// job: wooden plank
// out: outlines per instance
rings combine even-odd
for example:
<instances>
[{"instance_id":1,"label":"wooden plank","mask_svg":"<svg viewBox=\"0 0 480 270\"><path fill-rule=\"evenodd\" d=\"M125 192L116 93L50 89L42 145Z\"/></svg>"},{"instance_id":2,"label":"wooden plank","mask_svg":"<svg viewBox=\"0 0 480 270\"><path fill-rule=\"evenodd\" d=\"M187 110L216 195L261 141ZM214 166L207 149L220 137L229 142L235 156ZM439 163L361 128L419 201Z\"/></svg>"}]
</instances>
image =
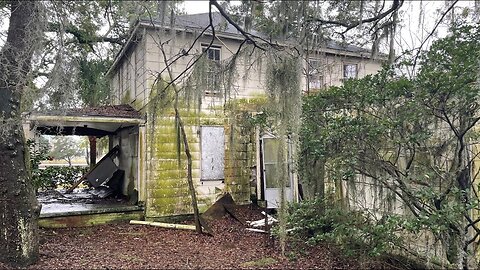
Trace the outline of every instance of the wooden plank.
<instances>
[{"instance_id":1,"label":"wooden plank","mask_svg":"<svg viewBox=\"0 0 480 270\"><path fill-rule=\"evenodd\" d=\"M159 227L166 228L175 229L194 230L196 229L194 225L178 224L168 223L154 222L146 221L134 220L130 220L130 224L137 225L146 225Z\"/></svg>"}]
</instances>

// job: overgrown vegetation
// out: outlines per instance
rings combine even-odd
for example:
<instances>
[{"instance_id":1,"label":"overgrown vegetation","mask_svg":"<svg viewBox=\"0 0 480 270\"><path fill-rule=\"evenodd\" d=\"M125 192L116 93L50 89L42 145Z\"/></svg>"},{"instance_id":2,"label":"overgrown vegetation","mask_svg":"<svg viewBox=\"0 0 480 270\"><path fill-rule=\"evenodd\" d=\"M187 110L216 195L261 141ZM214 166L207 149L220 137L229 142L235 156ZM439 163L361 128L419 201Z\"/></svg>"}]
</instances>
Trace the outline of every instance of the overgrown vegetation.
<instances>
[{"instance_id":1,"label":"overgrown vegetation","mask_svg":"<svg viewBox=\"0 0 480 270\"><path fill-rule=\"evenodd\" d=\"M49 166L43 169L39 167L41 161L49 159L49 148L45 145L41 143L37 144L32 140L28 141L32 182L36 191L59 188L63 188L67 189L73 185L77 179L87 172L88 168L79 166L70 166L66 167L62 166Z\"/></svg>"},{"instance_id":2,"label":"overgrown vegetation","mask_svg":"<svg viewBox=\"0 0 480 270\"><path fill-rule=\"evenodd\" d=\"M328 242L337 244L347 255L356 256L369 256L376 257L392 251L396 245L401 245L402 238L396 234L400 227L398 217L393 216L389 216L379 222L373 222L372 217L366 212L360 210L350 211L345 211L341 205L333 202L332 197L324 200L319 199L306 201L291 205L289 209L288 224L288 228L293 228L292 232L292 236L297 239L310 245L314 245L323 242Z\"/></svg>"},{"instance_id":3,"label":"overgrown vegetation","mask_svg":"<svg viewBox=\"0 0 480 270\"><path fill-rule=\"evenodd\" d=\"M60 188L67 189L71 187L79 178L87 172L88 167L76 166L67 167L57 166L49 166L44 169L37 169L32 172L32 180L37 190L44 190Z\"/></svg>"},{"instance_id":4,"label":"overgrown vegetation","mask_svg":"<svg viewBox=\"0 0 480 270\"><path fill-rule=\"evenodd\" d=\"M277 55L273 53L269 55L267 73L266 78L267 84L266 88L269 102L270 102L269 108L271 112L273 126L270 127L278 140L278 150L276 159L278 163L277 169L273 171L272 177L277 181L275 186L279 188L279 232L279 236L282 254L285 254L286 244L286 204L285 187L290 186L289 182L292 168L291 159L292 151L290 146L291 140L295 141L298 136L298 132L300 120L301 108L300 66L300 59L292 55L284 54Z\"/></svg>"},{"instance_id":5,"label":"overgrown vegetation","mask_svg":"<svg viewBox=\"0 0 480 270\"><path fill-rule=\"evenodd\" d=\"M394 228L386 225L394 214L401 218L399 226L405 236L411 234L420 239L425 233L433 236L440 245L423 246L425 252L441 254L440 259L454 267L467 267L475 263L473 244L479 236L478 221L479 200L475 181L479 170L473 168L473 161L479 153L474 146L478 137L474 127L480 118L478 72L480 55L479 26L463 26L453 30L451 35L434 43L420 58L421 67L416 77L412 79L399 75L402 67L386 68L376 75L357 80L346 81L343 87L332 87L305 99L302 133L302 161L304 185L327 187L327 191L317 187L313 197L327 197L329 189L342 203L343 211L351 209L346 220L327 207L317 206L320 216L311 221L320 234L314 234L310 239L329 238L355 249L358 243L350 243L366 232L372 236L381 235ZM373 237L369 252L377 253L390 246L390 238ZM308 214L301 206L298 216L303 217ZM392 242L405 249L400 243ZM409 65L413 62L407 62L402 65ZM423 241L414 244L422 245Z\"/></svg>"}]
</instances>

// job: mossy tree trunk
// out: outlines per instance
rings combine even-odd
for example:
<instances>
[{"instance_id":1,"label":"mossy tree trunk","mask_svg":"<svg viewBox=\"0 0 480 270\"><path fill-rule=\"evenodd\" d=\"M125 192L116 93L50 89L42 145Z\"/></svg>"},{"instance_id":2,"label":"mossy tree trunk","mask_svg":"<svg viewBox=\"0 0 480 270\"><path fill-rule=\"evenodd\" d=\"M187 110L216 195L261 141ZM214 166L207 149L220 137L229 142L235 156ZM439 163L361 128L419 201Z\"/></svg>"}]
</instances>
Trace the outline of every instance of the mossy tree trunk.
<instances>
[{"instance_id":1,"label":"mossy tree trunk","mask_svg":"<svg viewBox=\"0 0 480 270\"><path fill-rule=\"evenodd\" d=\"M315 183L315 188L314 190L315 198L319 198L319 199L323 200L325 196L325 158L319 158L314 162L313 169L313 180Z\"/></svg>"},{"instance_id":2,"label":"mossy tree trunk","mask_svg":"<svg viewBox=\"0 0 480 270\"><path fill-rule=\"evenodd\" d=\"M38 253L38 219L40 208L35 197L35 193L28 170L28 154L26 150L21 117L20 104L30 68L34 50L36 19L38 18L39 2L33 1L10 1L8 4L11 11L7 40L2 49L0 57L0 158L0 215L1 219L0 230L0 261L13 266L24 266L32 263L36 260Z\"/></svg>"}]
</instances>

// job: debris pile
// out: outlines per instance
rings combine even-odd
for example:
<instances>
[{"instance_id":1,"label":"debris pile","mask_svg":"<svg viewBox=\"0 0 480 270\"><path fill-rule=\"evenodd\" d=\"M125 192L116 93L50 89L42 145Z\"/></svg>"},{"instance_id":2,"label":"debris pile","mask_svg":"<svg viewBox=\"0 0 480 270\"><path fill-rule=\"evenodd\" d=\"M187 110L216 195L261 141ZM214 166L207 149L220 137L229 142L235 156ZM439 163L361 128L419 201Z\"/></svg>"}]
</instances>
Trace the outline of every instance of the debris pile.
<instances>
[{"instance_id":1,"label":"debris pile","mask_svg":"<svg viewBox=\"0 0 480 270\"><path fill-rule=\"evenodd\" d=\"M124 179L125 171L118 168L114 161L115 158L119 155L120 151L120 147L117 145L108 152L91 170L84 175L70 188L65 193L70 193L81 183L86 179L92 187L96 188L90 193L98 198L103 199L108 197L122 195L122 190Z\"/></svg>"},{"instance_id":2,"label":"debris pile","mask_svg":"<svg viewBox=\"0 0 480 270\"><path fill-rule=\"evenodd\" d=\"M268 214L264 211L260 212L265 216L265 218L254 221L246 221L246 224L250 226L250 228L246 228L246 230L254 232L267 233L269 232L269 230L273 224L278 222L279 221L272 216ZM264 227L264 229L258 229L258 227Z\"/></svg>"}]
</instances>

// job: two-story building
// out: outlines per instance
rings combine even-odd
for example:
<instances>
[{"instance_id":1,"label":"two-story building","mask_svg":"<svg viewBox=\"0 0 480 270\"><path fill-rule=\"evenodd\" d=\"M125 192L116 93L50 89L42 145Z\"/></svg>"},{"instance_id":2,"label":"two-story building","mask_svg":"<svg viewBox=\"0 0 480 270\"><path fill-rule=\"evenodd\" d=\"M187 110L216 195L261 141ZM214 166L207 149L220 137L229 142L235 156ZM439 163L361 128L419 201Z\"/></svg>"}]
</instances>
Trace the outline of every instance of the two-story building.
<instances>
[{"instance_id":1,"label":"two-story building","mask_svg":"<svg viewBox=\"0 0 480 270\"><path fill-rule=\"evenodd\" d=\"M159 78L170 80L165 63L166 58L175 78L183 73L193 72L192 60L204 51L209 61L218 62L233 58L245 38L218 13L213 13L214 37L209 27L209 13L201 14L177 16L173 24L161 24L154 21L139 21L135 26L127 42L118 54L107 75L111 80L112 104L129 104L146 116L146 123L137 128L120 131L118 135L113 137L114 144L135 145L132 149L137 160L126 174L130 187L138 192L139 200L145 203L147 218L191 213L190 200L186 178L186 165L184 153L179 153L177 131L171 107L152 109L155 89ZM185 121L193 158L193 174L201 210L210 206L221 193L230 192L238 203L250 202L252 189L259 200L267 200L269 206L274 208L278 198L278 187L269 182L268 172L275 169L275 159L271 157L276 145L270 135L251 126L247 128L239 117L240 112L259 113L265 102L265 66L261 64L251 64L262 60L244 57L237 62L235 80L230 80L232 90L228 97L218 94L221 90L210 87L201 90L201 110L183 108L182 115ZM381 60L372 59L368 51L358 47L329 41L310 53L304 65L302 84L305 91L341 84L344 79L361 77L377 72L381 67ZM288 198L294 200L297 196L297 179L292 174L291 183L287 188ZM224 105L233 99L238 105L235 110ZM177 85L185 84L186 76L178 80ZM211 80L216 80L215 74L211 74Z\"/></svg>"},{"instance_id":2,"label":"two-story building","mask_svg":"<svg viewBox=\"0 0 480 270\"><path fill-rule=\"evenodd\" d=\"M177 16L173 23L161 24L151 20L137 21L128 40L116 57L107 75L111 82L112 106L110 112L130 110L123 105L130 105L141 114L123 124L125 119L103 114L91 116L87 119L75 116L63 117L62 130L85 131L85 135L95 129L100 136L110 136L110 147L119 145L118 165L125 173L123 193L138 200L145 208L145 218L150 219L192 213L187 181L186 158L180 142L172 105L172 95L160 89L171 80L169 73L171 70L177 89L187 89L186 85L196 90L191 93L182 93L181 114L184 123L193 160L193 177L201 211L206 209L223 193L230 192L237 203L248 203L252 196L267 202L268 207L276 207L279 198L279 187L269 173L276 170L277 162L274 154L278 145L271 133L258 127L253 119L263 111L268 104L265 88L266 61L262 61L261 51L237 54L242 43L245 48L254 47L244 42L245 38L217 12L212 14L215 36L209 26L209 13ZM381 67L382 60L371 58L370 52L359 47L328 41L314 50L305 53L302 73L302 87L305 92L316 90L333 85L340 85L344 79L361 77L377 72ZM234 75L227 78L208 65L192 65L202 52L210 63L221 65L236 57ZM298 199L298 180L292 168L286 191L288 200ZM37 127L56 125L46 116L31 118ZM206 84L196 79L196 72L203 72L206 76ZM190 95L196 95L193 102L200 106L190 105L185 99ZM228 87L229 93L224 92Z\"/></svg>"}]
</instances>

